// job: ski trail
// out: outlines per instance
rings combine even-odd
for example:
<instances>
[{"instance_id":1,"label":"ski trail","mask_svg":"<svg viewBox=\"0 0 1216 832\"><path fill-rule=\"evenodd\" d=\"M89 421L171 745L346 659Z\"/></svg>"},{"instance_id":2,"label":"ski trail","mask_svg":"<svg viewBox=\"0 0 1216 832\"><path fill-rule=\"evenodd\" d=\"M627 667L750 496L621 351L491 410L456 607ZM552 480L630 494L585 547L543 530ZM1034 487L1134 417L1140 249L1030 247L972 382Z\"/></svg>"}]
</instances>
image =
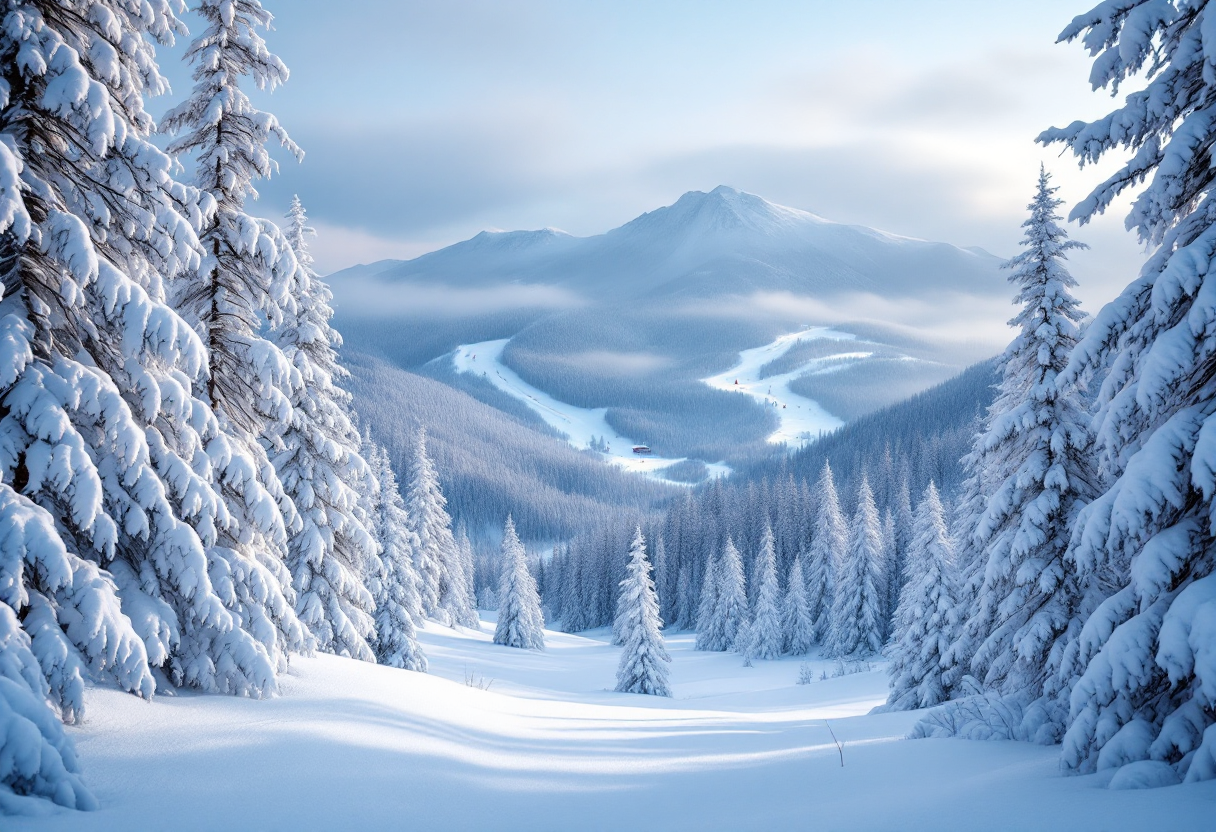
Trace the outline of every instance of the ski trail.
<instances>
[{"instance_id":1,"label":"ski trail","mask_svg":"<svg viewBox=\"0 0 1216 832\"><path fill-rule=\"evenodd\" d=\"M451 355L456 372L479 374L500 390L521 401L540 416L547 424L566 435L570 444L578 450L592 450L592 441L604 443L598 453L604 460L624 469L670 483L689 485L666 479L662 474L662 469L686 459L636 454L631 449L643 442L620 435L606 421L607 408L581 408L558 400L527 382L502 362L502 354L509 338L458 346ZM723 463L706 463L710 477L727 476L731 470Z\"/></svg>"}]
</instances>

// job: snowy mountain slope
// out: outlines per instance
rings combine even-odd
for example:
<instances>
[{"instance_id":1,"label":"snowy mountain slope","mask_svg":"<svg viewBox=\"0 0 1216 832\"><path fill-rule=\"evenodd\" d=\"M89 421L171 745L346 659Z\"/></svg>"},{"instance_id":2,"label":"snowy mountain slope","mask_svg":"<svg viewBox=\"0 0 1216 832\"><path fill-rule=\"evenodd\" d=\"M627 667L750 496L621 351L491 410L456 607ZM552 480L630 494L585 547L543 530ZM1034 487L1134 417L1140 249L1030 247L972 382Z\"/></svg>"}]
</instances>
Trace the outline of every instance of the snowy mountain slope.
<instances>
[{"instance_id":1,"label":"snowy mountain slope","mask_svg":"<svg viewBox=\"0 0 1216 832\"><path fill-rule=\"evenodd\" d=\"M1110 772L1068 778L1059 774L1056 749L1027 743L902 739L920 713L867 714L887 693L881 663L871 672L831 678L832 664L811 657L816 681L796 686L799 659L767 661L745 669L736 654L695 652L691 634L668 635L674 699L611 692L619 650L598 639L547 631L545 652L518 650L490 644L491 623L483 622L479 632L452 630L429 623L418 633L432 670L424 675L327 655L294 659L279 698L264 700L190 694L145 701L108 689L89 689L87 723L71 728L88 779L102 806L95 812L73 812L42 805L42 816L5 818L6 832L172 829L181 832L257 829L395 829L569 832L815 829L885 830L1158 830L1203 828L1216 796L1215 782L1136 791L1109 791ZM490 683L487 691L464 683L469 678ZM843 741L843 767L832 735Z\"/></svg>"},{"instance_id":2,"label":"snowy mountain slope","mask_svg":"<svg viewBox=\"0 0 1216 832\"><path fill-rule=\"evenodd\" d=\"M865 339L867 356L790 365L782 382L787 398L798 396L823 411L812 430L838 424L926 388L1000 349L1007 339L1008 290L997 259L981 250L906 238L859 226L844 225L722 186L708 193L694 192L603 234L580 239L556 230L490 232L406 262L384 261L332 275L339 326L352 346L406 368L430 367L429 374L450 379L455 373L449 357L458 346L506 339L501 363L530 387L572 407L605 411L603 418L615 434L649 444L664 458L740 465L772 453L769 437L784 435L769 403L709 386L702 380L730 372L748 351L766 348L789 334L820 325ZM956 331L961 320L973 330L965 340L942 338L941 330Z\"/></svg>"}]
</instances>

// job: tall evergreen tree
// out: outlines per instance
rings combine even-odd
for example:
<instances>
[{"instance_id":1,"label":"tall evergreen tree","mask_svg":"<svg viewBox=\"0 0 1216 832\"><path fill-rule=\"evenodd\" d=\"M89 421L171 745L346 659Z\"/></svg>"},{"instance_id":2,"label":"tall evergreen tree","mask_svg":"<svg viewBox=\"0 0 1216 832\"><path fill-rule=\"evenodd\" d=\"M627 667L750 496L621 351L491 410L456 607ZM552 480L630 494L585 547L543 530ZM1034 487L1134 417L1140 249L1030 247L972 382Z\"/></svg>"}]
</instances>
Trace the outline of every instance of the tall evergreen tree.
<instances>
[{"instance_id":1,"label":"tall evergreen tree","mask_svg":"<svg viewBox=\"0 0 1216 832\"><path fill-rule=\"evenodd\" d=\"M904 586L894 619L894 632L887 652L890 662L891 690L885 710L906 710L930 707L944 702L949 693L945 683L943 658L950 645L955 621L955 608L953 544L946 526L945 513L935 486L931 481L917 509L907 562L908 580Z\"/></svg>"},{"instance_id":2,"label":"tall evergreen tree","mask_svg":"<svg viewBox=\"0 0 1216 832\"><path fill-rule=\"evenodd\" d=\"M658 613L658 602L646 554L644 537L639 525L630 548L626 577L621 581L614 628L621 633L622 652L617 671L617 691L671 697L667 665L670 661L660 631L662 623Z\"/></svg>"},{"instance_id":3,"label":"tall evergreen tree","mask_svg":"<svg viewBox=\"0 0 1216 832\"><path fill-rule=\"evenodd\" d=\"M478 626L475 607L471 605L464 566L451 529L451 521L436 471L427 451L427 436L425 430L418 430L409 469L406 504L412 530L420 543L415 553L415 568L420 580L420 594L424 613L451 625Z\"/></svg>"},{"instance_id":4,"label":"tall evergreen tree","mask_svg":"<svg viewBox=\"0 0 1216 832\"><path fill-rule=\"evenodd\" d=\"M857 506L849 536L847 553L841 565L832 608L832 635L829 649L831 654L840 657L876 655L882 648L881 627L881 601L879 585L883 544L877 511L867 477L863 475L860 485Z\"/></svg>"},{"instance_id":5,"label":"tall evergreen tree","mask_svg":"<svg viewBox=\"0 0 1216 832\"><path fill-rule=\"evenodd\" d=\"M1211 508L1216 491L1216 397L1213 392L1216 304L1211 301L1216 278L1209 266L1216 239L1210 158L1216 138L1210 107L1216 88L1211 61L1211 33L1216 13L1209 3L1176 1L1153 3L1104 3L1074 20L1061 35L1063 41L1080 37L1095 59L1091 82L1113 89L1143 72L1147 84L1127 96L1125 105L1101 120L1045 131L1039 141L1064 143L1085 163L1096 162L1116 147L1131 149L1134 157L1074 209L1071 216L1084 221L1107 208L1119 194L1148 181L1135 200L1126 224L1155 249L1136 281L1099 313L1079 345L1061 383L1092 374L1101 380L1095 424L1100 463L1110 476L1109 486L1079 514L1069 549L1084 580L1116 580L1113 593L1090 615L1067 665L1084 671L1072 689L1062 762L1069 770L1086 771L1146 758L1177 763L1189 780L1216 778L1216 665L1207 657L1216 638L1216 537Z\"/></svg>"},{"instance_id":6,"label":"tall evergreen tree","mask_svg":"<svg viewBox=\"0 0 1216 832\"><path fill-rule=\"evenodd\" d=\"M703 571L702 584L695 619L695 628L696 632L695 649L711 651L722 649L717 646L717 638L712 629L718 602L720 560L710 553Z\"/></svg>"},{"instance_id":7,"label":"tall evergreen tree","mask_svg":"<svg viewBox=\"0 0 1216 832\"><path fill-rule=\"evenodd\" d=\"M840 506L831 467L825 463L817 485L818 498L814 533L807 557L808 610L815 622L815 638L821 645L830 642L834 587L838 566L843 560L848 544L848 531Z\"/></svg>"},{"instance_id":8,"label":"tall evergreen tree","mask_svg":"<svg viewBox=\"0 0 1216 832\"><path fill-rule=\"evenodd\" d=\"M754 574L758 585L752 622L753 654L755 658L768 660L778 658L781 654L784 644L784 632L782 623L780 586L777 579L774 537L771 528L766 526L762 537Z\"/></svg>"},{"instance_id":9,"label":"tall evergreen tree","mask_svg":"<svg viewBox=\"0 0 1216 832\"><path fill-rule=\"evenodd\" d=\"M806 589L802 564L803 559L800 554L794 561L789 574L786 593L783 604L784 651L793 655L805 655L815 643L815 621L811 614Z\"/></svg>"},{"instance_id":10,"label":"tall evergreen tree","mask_svg":"<svg viewBox=\"0 0 1216 832\"><path fill-rule=\"evenodd\" d=\"M369 492L368 509L373 537L379 545L379 555L375 565L379 570L371 582L375 604L375 623L373 647L377 661L385 665L423 672L427 670L427 659L417 643L415 622L421 620L421 607L417 589L417 578L413 565L413 550L418 542L410 531L402 497L387 452L367 437L364 441L370 472L365 481Z\"/></svg>"},{"instance_id":11,"label":"tall evergreen tree","mask_svg":"<svg viewBox=\"0 0 1216 832\"><path fill-rule=\"evenodd\" d=\"M298 197L293 197L286 234L298 264L292 286L293 305L286 313L275 339L301 380L292 393L291 416L278 450L271 448L275 468L300 517L301 526L289 539L288 562L297 596L296 611L324 651L365 660L376 658L369 643L374 638L373 597L364 584L364 575L379 573L375 541L366 527L357 486L369 473L360 451L361 439L350 418L351 396L338 383L348 375L336 355L342 337L330 325L332 292L313 270L306 238L315 233L307 224L307 215Z\"/></svg>"},{"instance_id":12,"label":"tall evergreen tree","mask_svg":"<svg viewBox=\"0 0 1216 832\"><path fill-rule=\"evenodd\" d=\"M999 694L1035 698L1043 694L1044 683L1056 677L1061 654L1056 641L1074 625L1081 603L1079 582L1073 562L1066 556L1071 524L1079 508L1093 496L1095 476L1089 462L1090 435L1082 400L1074 384L1061 384L1058 379L1076 342L1076 323L1082 316L1069 289L1076 284L1062 264L1068 250L1080 248L1057 223L1059 201L1043 169L1025 227L1024 251L1007 264L1022 307L1011 323L1021 331L1004 353L1004 375L983 432L977 439L986 465L982 478L990 487L974 536L985 565L973 615L966 624L968 636L976 646L970 669L986 688ZM1053 719L1045 739L1057 739L1066 719L1066 704Z\"/></svg>"},{"instance_id":13,"label":"tall evergreen tree","mask_svg":"<svg viewBox=\"0 0 1216 832\"><path fill-rule=\"evenodd\" d=\"M273 116L254 109L239 83L248 76L260 88L272 89L287 80L287 68L268 49L257 29L270 27L271 17L256 0L201 0L194 12L206 22L203 32L189 45L184 58L193 65L194 88L188 99L165 115L161 128L178 136L168 146L172 154L193 154L196 183L212 209L198 218L202 260L193 271L173 282L174 303L186 319L195 325L208 351L204 399L219 419L219 434L207 447L213 484L221 491L229 516L209 550L214 582L229 587L224 603L257 639L275 668L285 668L287 652L311 649L312 639L294 612L294 593L286 563L288 533L299 529L299 517L260 441L277 448L292 416L289 395L301 380L290 363L259 327L261 320L280 325L297 267L291 247L274 224L251 217L245 210L247 200L257 196L253 180L269 176L276 168L265 146L274 139L298 156L302 154ZM251 685L254 693L269 688L272 678Z\"/></svg>"},{"instance_id":14,"label":"tall evergreen tree","mask_svg":"<svg viewBox=\"0 0 1216 832\"><path fill-rule=\"evenodd\" d=\"M676 594L675 619L672 626L676 629L686 629L695 628L695 610L691 564L685 563L680 568L676 585Z\"/></svg>"},{"instance_id":15,"label":"tall evergreen tree","mask_svg":"<svg viewBox=\"0 0 1216 832\"><path fill-rule=\"evenodd\" d=\"M502 547L502 573L498 594L499 606L494 643L517 648L542 650L544 646L543 627L544 623L535 582L528 568L526 553L523 545L518 538L512 518L508 516L505 526Z\"/></svg>"},{"instance_id":16,"label":"tall evergreen tree","mask_svg":"<svg viewBox=\"0 0 1216 832\"><path fill-rule=\"evenodd\" d=\"M700 615L698 625L697 649L716 651L733 650L739 630L748 620L748 605L742 559L732 540L728 537L721 555L711 571L707 570L708 579L713 581L713 588L707 593L703 590L703 597L708 594L713 604L708 608L703 629Z\"/></svg>"}]
</instances>

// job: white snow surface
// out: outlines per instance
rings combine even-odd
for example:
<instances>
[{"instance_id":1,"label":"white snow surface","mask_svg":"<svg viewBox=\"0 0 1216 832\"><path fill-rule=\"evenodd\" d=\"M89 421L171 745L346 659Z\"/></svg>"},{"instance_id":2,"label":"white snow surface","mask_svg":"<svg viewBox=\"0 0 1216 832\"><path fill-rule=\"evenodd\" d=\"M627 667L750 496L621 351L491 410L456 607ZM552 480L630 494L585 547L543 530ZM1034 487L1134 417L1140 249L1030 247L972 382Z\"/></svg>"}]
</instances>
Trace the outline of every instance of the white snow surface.
<instances>
[{"instance_id":1,"label":"white snow surface","mask_svg":"<svg viewBox=\"0 0 1216 832\"><path fill-rule=\"evenodd\" d=\"M868 358L872 353L867 351L843 352L824 358L813 359L787 373L760 378L760 367L782 356L798 342L821 339L854 340L855 335L823 327L815 327L784 335L766 345L741 352L737 364L729 370L702 380L715 389L746 394L773 410L779 421L779 428L766 439L771 444L785 443L792 448L796 448L842 426L845 422L827 411L815 401L792 392L788 385L797 378L810 373L835 371L845 366L843 362Z\"/></svg>"},{"instance_id":2,"label":"white snow surface","mask_svg":"<svg viewBox=\"0 0 1216 832\"><path fill-rule=\"evenodd\" d=\"M625 469L667 482L676 482L663 477L662 469L687 458L667 458L651 454L634 454L632 447L646 443L644 439L623 438L606 421L607 408L583 408L560 401L528 383L502 362L502 352L510 339L499 339L458 346L452 354L453 365L458 372L480 374L497 388L524 403L549 425L566 435L570 444L578 450L589 450L593 439L603 439L607 444L607 451L598 454L606 461ZM730 467L722 463L707 463L709 477L721 477L730 474Z\"/></svg>"},{"instance_id":3,"label":"white snow surface","mask_svg":"<svg viewBox=\"0 0 1216 832\"><path fill-rule=\"evenodd\" d=\"M1107 791L1112 772L1068 777L1059 774L1059 748L1024 743L902 738L922 712L866 715L887 696L885 668L820 681L830 663L811 658L817 680L796 686L800 659L761 661L746 669L736 654L694 652L692 634L668 635L674 699L611 692L619 649L607 645L607 630L580 636L547 631L544 653L493 645L485 622L479 631L457 632L429 622L419 633L433 672L422 674L327 655L294 659L277 698L261 701L218 695L159 696L150 702L109 689L89 689L85 723L70 729L100 810L78 813L38 803L39 816L4 818L5 832L120 830L291 830L376 829L554 831L846 829L853 830L1155 830L1205 827L1216 803L1216 781L1128 791ZM493 681L487 691L463 683L467 675ZM843 744L843 768L826 722Z\"/></svg>"}]
</instances>

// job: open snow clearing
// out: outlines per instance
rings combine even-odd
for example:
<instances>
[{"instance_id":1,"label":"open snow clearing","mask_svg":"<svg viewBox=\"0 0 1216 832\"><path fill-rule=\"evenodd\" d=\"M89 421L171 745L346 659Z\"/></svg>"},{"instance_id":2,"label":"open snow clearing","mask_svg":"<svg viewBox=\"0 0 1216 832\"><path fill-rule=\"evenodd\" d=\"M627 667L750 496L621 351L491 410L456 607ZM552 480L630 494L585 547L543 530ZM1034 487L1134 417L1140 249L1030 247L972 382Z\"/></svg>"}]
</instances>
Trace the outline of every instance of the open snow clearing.
<instances>
[{"instance_id":1,"label":"open snow clearing","mask_svg":"<svg viewBox=\"0 0 1216 832\"><path fill-rule=\"evenodd\" d=\"M543 653L490 644L491 625L459 632L429 622L418 634L432 666L427 675L326 655L294 660L278 698L260 701L220 695L164 695L149 702L106 688L88 690L87 718L71 731L100 810L76 813L33 801L39 816L6 818L6 832L118 830L279 830L392 829L560 832L627 829L701 832L815 828L862 830L1158 830L1203 827L1216 807L1216 781L1135 791L1108 791L1111 772L1069 778L1058 773L1059 748L1014 742L902 739L921 712L866 715L888 695L884 664L833 678L836 663L808 658L814 681L798 686L800 658L758 662L747 669L736 654L695 652L692 634L668 635L674 699L611 692L619 650L607 644L604 630L587 637L547 631Z\"/></svg>"}]
</instances>

